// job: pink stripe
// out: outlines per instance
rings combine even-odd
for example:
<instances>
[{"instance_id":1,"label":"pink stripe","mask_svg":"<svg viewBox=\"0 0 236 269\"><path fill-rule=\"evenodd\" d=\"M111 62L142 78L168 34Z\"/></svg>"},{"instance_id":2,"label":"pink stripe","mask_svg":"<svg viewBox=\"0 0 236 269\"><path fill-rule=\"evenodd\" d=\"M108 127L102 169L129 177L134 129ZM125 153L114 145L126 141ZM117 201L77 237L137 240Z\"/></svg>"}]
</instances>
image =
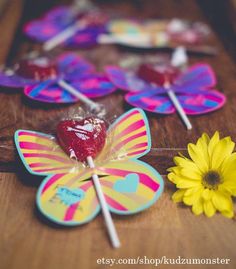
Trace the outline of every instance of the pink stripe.
<instances>
[{"instance_id":1,"label":"pink stripe","mask_svg":"<svg viewBox=\"0 0 236 269\"><path fill-rule=\"evenodd\" d=\"M59 171L63 169L67 169L70 167L66 166L62 167L63 166L56 168L41 169L36 170L38 169L34 169L34 172L43 173L47 172L58 171L59 169Z\"/></svg>"},{"instance_id":2,"label":"pink stripe","mask_svg":"<svg viewBox=\"0 0 236 269\"><path fill-rule=\"evenodd\" d=\"M118 122L118 124L120 124L127 120L129 118L133 116L134 115L138 114L140 113L136 110L131 113L129 113Z\"/></svg>"},{"instance_id":3,"label":"pink stripe","mask_svg":"<svg viewBox=\"0 0 236 269\"><path fill-rule=\"evenodd\" d=\"M47 151L49 150L50 151L54 149L51 147L50 147L36 143L28 142L20 142L19 144L20 148L24 149L37 150L47 150Z\"/></svg>"},{"instance_id":4,"label":"pink stripe","mask_svg":"<svg viewBox=\"0 0 236 269\"><path fill-rule=\"evenodd\" d=\"M148 144L146 141L145 143L141 143L137 144L132 147L127 150L129 151L135 149L146 147L148 146Z\"/></svg>"},{"instance_id":5,"label":"pink stripe","mask_svg":"<svg viewBox=\"0 0 236 269\"><path fill-rule=\"evenodd\" d=\"M140 121L137 121L133 123L130 125L129 126L129 127L125 129L120 133L113 138L116 140L117 140L126 135L141 128L145 125L143 120L138 120Z\"/></svg>"},{"instance_id":6,"label":"pink stripe","mask_svg":"<svg viewBox=\"0 0 236 269\"><path fill-rule=\"evenodd\" d=\"M51 139L47 136L45 136L37 133L33 133L25 131L21 131L20 133L19 131L19 136L23 135L36 137L46 139Z\"/></svg>"},{"instance_id":7,"label":"pink stripe","mask_svg":"<svg viewBox=\"0 0 236 269\"><path fill-rule=\"evenodd\" d=\"M70 221L72 220L77 209L80 203L79 201L78 203L71 205L67 210L64 217L64 221ZM91 181L88 182L80 187L85 193L92 185Z\"/></svg>"},{"instance_id":8,"label":"pink stripe","mask_svg":"<svg viewBox=\"0 0 236 269\"><path fill-rule=\"evenodd\" d=\"M140 183L141 183L149 188L153 191L156 192L159 188L159 184L153 180L148 176L146 174L140 173L133 171L128 171L116 169L111 169L100 167L99 166L99 170L100 170L108 174L113 175L119 176L121 177L125 177L130 173L137 173L139 175Z\"/></svg>"},{"instance_id":9,"label":"pink stripe","mask_svg":"<svg viewBox=\"0 0 236 269\"><path fill-rule=\"evenodd\" d=\"M104 195L106 200L108 204L112 207L117 210L123 211L127 211L127 207L126 209L124 206L117 202L113 199L105 194Z\"/></svg>"},{"instance_id":10,"label":"pink stripe","mask_svg":"<svg viewBox=\"0 0 236 269\"><path fill-rule=\"evenodd\" d=\"M65 164L65 163L67 164L71 163L70 162L69 156L68 158L69 159L58 156L49 154L39 153L25 153L23 154L25 158L34 158L32 157L41 158L46 158L50 160L55 160L61 162Z\"/></svg>"},{"instance_id":11,"label":"pink stripe","mask_svg":"<svg viewBox=\"0 0 236 269\"><path fill-rule=\"evenodd\" d=\"M52 176L47 182L44 186L42 190L41 195L54 183L61 178L64 174L57 174L59 175Z\"/></svg>"},{"instance_id":12,"label":"pink stripe","mask_svg":"<svg viewBox=\"0 0 236 269\"><path fill-rule=\"evenodd\" d=\"M31 168L44 167L49 166L52 164L44 163L33 163L29 164L29 167Z\"/></svg>"},{"instance_id":13,"label":"pink stripe","mask_svg":"<svg viewBox=\"0 0 236 269\"><path fill-rule=\"evenodd\" d=\"M146 133L147 135L146 131L144 131L142 132L137 134L129 137L125 139L126 140L120 142L120 143L115 146L114 150L118 151L116 150L118 150L124 145L128 144L129 142L134 140L135 139L139 138L143 136L146 136Z\"/></svg>"},{"instance_id":14,"label":"pink stripe","mask_svg":"<svg viewBox=\"0 0 236 269\"><path fill-rule=\"evenodd\" d=\"M146 151L145 150L144 148L143 150L141 150L130 153L126 154L129 156L138 155Z\"/></svg>"}]
</instances>

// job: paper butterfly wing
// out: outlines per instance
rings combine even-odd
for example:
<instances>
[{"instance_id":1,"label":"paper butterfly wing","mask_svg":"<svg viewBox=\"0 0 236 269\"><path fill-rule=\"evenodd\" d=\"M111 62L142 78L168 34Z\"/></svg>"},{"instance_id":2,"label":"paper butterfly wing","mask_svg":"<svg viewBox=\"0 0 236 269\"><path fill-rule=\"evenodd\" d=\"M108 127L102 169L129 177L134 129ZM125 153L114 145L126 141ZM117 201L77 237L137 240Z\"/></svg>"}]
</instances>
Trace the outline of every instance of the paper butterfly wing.
<instances>
[{"instance_id":1,"label":"paper butterfly wing","mask_svg":"<svg viewBox=\"0 0 236 269\"><path fill-rule=\"evenodd\" d=\"M32 39L39 42L45 42L56 35L60 33L65 27L53 21L35 20L33 20L25 25L23 30L26 35Z\"/></svg>"},{"instance_id":2,"label":"paper butterfly wing","mask_svg":"<svg viewBox=\"0 0 236 269\"><path fill-rule=\"evenodd\" d=\"M191 115L198 115L203 114L214 111L221 108L225 104L226 98L223 94L218 91L212 89L216 84L216 78L214 72L210 66L206 64L198 64L191 67L182 75L178 78L176 85L173 86L173 90L177 93L177 97L186 113L186 114Z\"/></svg>"},{"instance_id":3,"label":"paper butterfly wing","mask_svg":"<svg viewBox=\"0 0 236 269\"><path fill-rule=\"evenodd\" d=\"M33 85L37 83L35 80L31 79L27 79L17 75L18 74L7 75L7 73L1 72L0 73L0 86L14 88L19 88L24 87L28 85Z\"/></svg>"},{"instance_id":4,"label":"paper butterfly wing","mask_svg":"<svg viewBox=\"0 0 236 269\"><path fill-rule=\"evenodd\" d=\"M25 87L24 92L25 95L30 98L36 101L48 103L59 103L57 104L64 103L73 103L78 101L78 98L77 98L66 91L55 82L49 81L51 82L43 82L35 86L29 86Z\"/></svg>"},{"instance_id":5,"label":"paper butterfly wing","mask_svg":"<svg viewBox=\"0 0 236 269\"><path fill-rule=\"evenodd\" d=\"M85 28L78 31L77 32L76 34L65 42L66 45L72 48L87 48L93 46L97 44L97 40L99 35L105 33L105 27L101 25L92 25L94 26L89 26Z\"/></svg>"},{"instance_id":6,"label":"paper butterfly wing","mask_svg":"<svg viewBox=\"0 0 236 269\"><path fill-rule=\"evenodd\" d=\"M58 70L60 75L64 77L64 79L68 80L69 81L81 78L91 73L95 72L95 68L94 65L89 62L82 57L75 53L68 52L62 54L57 57L56 61Z\"/></svg>"},{"instance_id":7,"label":"paper butterfly wing","mask_svg":"<svg viewBox=\"0 0 236 269\"><path fill-rule=\"evenodd\" d=\"M128 159L138 158L144 155L150 151L151 145L151 139L148 121L144 112L140 109L132 109L117 119L111 126L108 131L107 138L107 142L102 151L95 160L95 166L101 166L109 161L121 160Z\"/></svg>"},{"instance_id":8,"label":"paper butterfly wing","mask_svg":"<svg viewBox=\"0 0 236 269\"><path fill-rule=\"evenodd\" d=\"M226 101L226 97L221 93L218 91L212 90L210 91L202 91L197 94L193 95L179 95L178 98L186 114L191 115L199 115L207 113L212 112L219 109L224 105Z\"/></svg>"},{"instance_id":9,"label":"paper butterfly wing","mask_svg":"<svg viewBox=\"0 0 236 269\"><path fill-rule=\"evenodd\" d=\"M175 109L172 103L166 94L158 94L158 89L154 89L147 91L143 91L135 93L127 93L125 96L125 100L131 105L145 110L153 113L166 114L170 114L175 112Z\"/></svg>"},{"instance_id":10,"label":"paper butterfly wing","mask_svg":"<svg viewBox=\"0 0 236 269\"><path fill-rule=\"evenodd\" d=\"M48 135L42 133L24 130L18 130L15 134L15 144L21 159L26 168L31 174L40 175L62 174L65 173L75 173L79 171L84 169L81 163L76 162L69 158L67 154L63 151L56 141L55 137Z\"/></svg>"},{"instance_id":11,"label":"paper butterfly wing","mask_svg":"<svg viewBox=\"0 0 236 269\"><path fill-rule=\"evenodd\" d=\"M71 10L69 7L65 6L59 6L57 7L52 9L39 19L33 20L29 22L24 25L23 31L26 35L35 40L40 42L44 42L51 38L60 32L67 26L71 23L70 14L71 14Z\"/></svg>"},{"instance_id":12,"label":"paper butterfly wing","mask_svg":"<svg viewBox=\"0 0 236 269\"><path fill-rule=\"evenodd\" d=\"M81 100L79 98L71 94L60 86L58 84L56 81L45 81L35 86L31 86L25 87L24 91L25 95L34 100L47 103L73 103ZM99 74L90 74L85 76L70 83L77 91L83 94L89 98L95 98L104 96L109 94L115 91L116 87L104 76Z\"/></svg>"},{"instance_id":13,"label":"paper butterfly wing","mask_svg":"<svg viewBox=\"0 0 236 269\"><path fill-rule=\"evenodd\" d=\"M158 199L161 194L163 190L163 180L159 173L150 166L140 161L136 160L125 160L121 161L113 161L108 163L108 164L98 168L98 174L104 176L99 178L100 180L105 197L111 211L111 212L123 215L132 214L142 211L151 206Z\"/></svg>"},{"instance_id":14,"label":"paper butterfly wing","mask_svg":"<svg viewBox=\"0 0 236 269\"><path fill-rule=\"evenodd\" d=\"M114 85L118 88L126 91L135 92L147 90L148 91L154 88L153 86L141 79L132 72L129 72L121 68L114 66L109 66L105 68L105 71L108 77Z\"/></svg>"},{"instance_id":15,"label":"paper butterfly wing","mask_svg":"<svg viewBox=\"0 0 236 269\"><path fill-rule=\"evenodd\" d=\"M98 214L100 210L100 206L98 202L94 186L92 180L90 180L90 172L85 170L80 173L76 174L71 173L65 174L59 174L52 176L47 177L43 182L40 187L37 193L37 203L38 207L42 213L48 218L56 223L69 226L74 225L80 225L87 222L91 220Z\"/></svg>"},{"instance_id":16,"label":"paper butterfly wing","mask_svg":"<svg viewBox=\"0 0 236 269\"><path fill-rule=\"evenodd\" d=\"M63 19L70 17L71 11L71 6L61 5L53 8L44 14L43 19L49 21L54 21L60 23L64 22L63 21Z\"/></svg>"},{"instance_id":17,"label":"paper butterfly wing","mask_svg":"<svg viewBox=\"0 0 236 269\"><path fill-rule=\"evenodd\" d=\"M216 85L216 78L213 70L209 65L205 64L196 64L187 69L182 75L180 75L178 79L177 79L173 88L175 92L179 92L189 94L197 92L201 90L205 90L210 89Z\"/></svg>"},{"instance_id":18,"label":"paper butterfly wing","mask_svg":"<svg viewBox=\"0 0 236 269\"><path fill-rule=\"evenodd\" d=\"M104 96L110 94L116 90L115 84L114 86L105 75L99 74L91 74L86 76L81 79L72 82L72 86L79 90L79 91L85 95L90 98L95 98Z\"/></svg>"}]
</instances>

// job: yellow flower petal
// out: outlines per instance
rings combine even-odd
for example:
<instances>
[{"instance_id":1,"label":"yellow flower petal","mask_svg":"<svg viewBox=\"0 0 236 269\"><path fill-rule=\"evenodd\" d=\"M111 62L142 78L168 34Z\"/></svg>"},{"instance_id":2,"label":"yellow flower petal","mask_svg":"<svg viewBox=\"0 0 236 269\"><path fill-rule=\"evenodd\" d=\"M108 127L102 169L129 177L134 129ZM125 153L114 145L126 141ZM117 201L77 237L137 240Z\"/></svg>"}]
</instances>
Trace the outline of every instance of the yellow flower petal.
<instances>
[{"instance_id":1,"label":"yellow flower petal","mask_svg":"<svg viewBox=\"0 0 236 269\"><path fill-rule=\"evenodd\" d=\"M182 200L183 196L185 192L185 189L182 189L177 191L172 195L172 199L175 203L183 201Z\"/></svg>"},{"instance_id":2,"label":"yellow flower petal","mask_svg":"<svg viewBox=\"0 0 236 269\"><path fill-rule=\"evenodd\" d=\"M203 204L204 212L207 217L211 217L215 214L216 210L216 209L213 204L212 201L208 200L209 201L205 201Z\"/></svg>"},{"instance_id":3,"label":"yellow flower petal","mask_svg":"<svg viewBox=\"0 0 236 269\"><path fill-rule=\"evenodd\" d=\"M234 216L234 211L232 210L228 211L224 211L220 212L223 213L221 214L228 218L233 218Z\"/></svg>"},{"instance_id":4,"label":"yellow flower petal","mask_svg":"<svg viewBox=\"0 0 236 269\"><path fill-rule=\"evenodd\" d=\"M171 172L171 174L170 172L167 176L169 180L175 184L177 184L178 180L178 178L176 174Z\"/></svg>"},{"instance_id":5,"label":"yellow flower petal","mask_svg":"<svg viewBox=\"0 0 236 269\"><path fill-rule=\"evenodd\" d=\"M182 171L180 172L183 177L188 178L194 180L199 180L199 182L202 178L202 174L201 174L199 169L197 172L191 169L192 168L187 169L189 168L184 168L180 170Z\"/></svg>"},{"instance_id":6,"label":"yellow flower petal","mask_svg":"<svg viewBox=\"0 0 236 269\"><path fill-rule=\"evenodd\" d=\"M202 185L199 185L199 186L191 188L188 188L185 193L185 196L190 196L194 194L199 191L201 191L201 193L204 189Z\"/></svg>"},{"instance_id":7,"label":"yellow flower petal","mask_svg":"<svg viewBox=\"0 0 236 269\"><path fill-rule=\"evenodd\" d=\"M231 180L224 182L223 184L219 185L218 189L219 191L229 193L227 194L234 195L235 197L236 193L236 180L234 181L229 181Z\"/></svg>"},{"instance_id":8,"label":"yellow flower petal","mask_svg":"<svg viewBox=\"0 0 236 269\"><path fill-rule=\"evenodd\" d=\"M195 215L199 215L203 213L203 204L201 199L200 199L194 203L192 207L192 211Z\"/></svg>"},{"instance_id":9,"label":"yellow flower petal","mask_svg":"<svg viewBox=\"0 0 236 269\"><path fill-rule=\"evenodd\" d=\"M215 146L212 152L211 159L211 169L214 170L220 168L220 167L226 158L230 157L230 156L232 153L235 146L235 143L231 141L231 138L227 137L218 142Z\"/></svg>"},{"instance_id":10,"label":"yellow flower petal","mask_svg":"<svg viewBox=\"0 0 236 269\"><path fill-rule=\"evenodd\" d=\"M219 138L219 133L218 131L216 132L215 133L211 139L208 146L208 150L209 156L212 156L212 153L215 147L219 141L220 137Z\"/></svg>"},{"instance_id":11,"label":"yellow flower petal","mask_svg":"<svg viewBox=\"0 0 236 269\"><path fill-rule=\"evenodd\" d=\"M206 201L210 200L212 198L213 192L213 191L208 189L204 189L202 193L202 198Z\"/></svg>"},{"instance_id":12,"label":"yellow flower petal","mask_svg":"<svg viewBox=\"0 0 236 269\"><path fill-rule=\"evenodd\" d=\"M175 166L167 169L168 172L172 172L176 174L180 174L181 168L179 166Z\"/></svg>"},{"instance_id":13,"label":"yellow flower petal","mask_svg":"<svg viewBox=\"0 0 236 269\"><path fill-rule=\"evenodd\" d=\"M203 152L202 152L200 148L195 145L190 143L189 145L188 143L188 151L190 156L194 163L195 163L202 173L205 173L208 169L208 163L206 159L207 159L207 155L206 157Z\"/></svg>"},{"instance_id":14,"label":"yellow flower petal","mask_svg":"<svg viewBox=\"0 0 236 269\"><path fill-rule=\"evenodd\" d=\"M232 177L236 175L236 153L232 153L230 157L226 159L222 165L221 170L220 168L222 175L223 173L224 181L226 181L232 179Z\"/></svg>"},{"instance_id":15,"label":"yellow flower petal","mask_svg":"<svg viewBox=\"0 0 236 269\"><path fill-rule=\"evenodd\" d=\"M201 195L201 190L199 187L198 190L194 192L190 195L186 196L188 195L184 195L183 200L183 201L186 205L190 205L190 206L197 202L199 199Z\"/></svg>"},{"instance_id":16,"label":"yellow flower petal","mask_svg":"<svg viewBox=\"0 0 236 269\"><path fill-rule=\"evenodd\" d=\"M209 161L208 145L210 141L210 140L209 136L205 133L203 133L203 135L198 140L196 144L196 145L202 152L205 157L205 159L209 167L210 159Z\"/></svg>"},{"instance_id":17,"label":"yellow flower petal","mask_svg":"<svg viewBox=\"0 0 236 269\"><path fill-rule=\"evenodd\" d=\"M192 170L196 172L199 172L199 169L195 163L191 160L190 159L177 156L177 157L174 158L174 161L177 166L183 168L187 168Z\"/></svg>"},{"instance_id":18,"label":"yellow flower petal","mask_svg":"<svg viewBox=\"0 0 236 269\"><path fill-rule=\"evenodd\" d=\"M213 195L212 196L212 200L213 204L217 210L218 210L222 213L223 212L228 212L232 211L233 207L233 205L232 200L230 196L225 194L225 193L218 191L214 191Z\"/></svg>"},{"instance_id":19,"label":"yellow flower petal","mask_svg":"<svg viewBox=\"0 0 236 269\"><path fill-rule=\"evenodd\" d=\"M179 180L176 185L177 188L182 188L180 189L186 188L184 189L189 188L196 187L201 185L201 182L199 181L183 180Z\"/></svg>"}]
</instances>

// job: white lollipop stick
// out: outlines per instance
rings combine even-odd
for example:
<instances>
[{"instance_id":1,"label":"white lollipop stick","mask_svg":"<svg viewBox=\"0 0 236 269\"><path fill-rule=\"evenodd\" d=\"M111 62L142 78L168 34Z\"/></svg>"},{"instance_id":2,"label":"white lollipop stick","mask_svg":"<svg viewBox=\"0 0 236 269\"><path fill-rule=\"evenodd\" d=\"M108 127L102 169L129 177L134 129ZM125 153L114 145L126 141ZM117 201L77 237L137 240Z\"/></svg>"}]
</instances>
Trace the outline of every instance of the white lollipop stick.
<instances>
[{"instance_id":1,"label":"white lollipop stick","mask_svg":"<svg viewBox=\"0 0 236 269\"><path fill-rule=\"evenodd\" d=\"M86 26L86 22L82 20L76 22L70 26L66 28L58 34L53 37L44 43L43 48L44 51L49 51L56 47L62 43L67 40L75 34L78 30L82 29Z\"/></svg>"},{"instance_id":2,"label":"white lollipop stick","mask_svg":"<svg viewBox=\"0 0 236 269\"><path fill-rule=\"evenodd\" d=\"M97 175L98 174L93 174L92 177L93 181L97 194L101 207L104 218L107 228L110 239L113 247L115 248L119 248L121 244L111 216L110 212L108 208L107 203L105 199L99 179ZM93 163L93 158L90 156L88 156L87 159L88 164L90 168L95 168L94 161Z\"/></svg>"},{"instance_id":3,"label":"white lollipop stick","mask_svg":"<svg viewBox=\"0 0 236 269\"><path fill-rule=\"evenodd\" d=\"M92 110L94 110L93 109L98 111L100 109L100 105L94 102L86 96L80 92L75 88L66 82L65 80L61 79L57 81L57 84L70 93L74 96L78 98L83 102L89 106L90 106Z\"/></svg>"},{"instance_id":4,"label":"white lollipop stick","mask_svg":"<svg viewBox=\"0 0 236 269\"><path fill-rule=\"evenodd\" d=\"M192 125L189 120L179 101L174 92L171 88L170 83L168 82L166 82L164 86L167 90L167 93L169 97L179 114L181 118L186 126L188 130L190 130L192 129Z\"/></svg>"}]
</instances>

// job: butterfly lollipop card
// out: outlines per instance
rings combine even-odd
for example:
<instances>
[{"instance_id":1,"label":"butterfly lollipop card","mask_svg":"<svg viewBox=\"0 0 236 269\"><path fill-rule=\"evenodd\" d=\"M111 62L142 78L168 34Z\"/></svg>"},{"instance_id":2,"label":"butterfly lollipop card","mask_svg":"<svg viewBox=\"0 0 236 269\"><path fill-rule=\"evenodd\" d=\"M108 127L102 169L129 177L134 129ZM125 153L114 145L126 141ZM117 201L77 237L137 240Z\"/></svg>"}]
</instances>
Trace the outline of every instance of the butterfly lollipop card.
<instances>
[{"instance_id":1,"label":"butterfly lollipop card","mask_svg":"<svg viewBox=\"0 0 236 269\"><path fill-rule=\"evenodd\" d=\"M52 59L43 55L43 56L30 59L23 59L11 69L0 72L0 85L2 86L14 88L24 88L24 94L31 99L42 102L58 104L63 103L72 103L80 101L84 102L93 108L99 106L90 99L93 98L101 97L113 92L117 89L109 80L105 74L98 73L92 64L77 54L71 52L67 52L59 55Z\"/></svg>"},{"instance_id":2,"label":"butterfly lollipop card","mask_svg":"<svg viewBox=\"0 0 236 269\"><path fill-rule=\"evenodd\" d=\"M98 35L105 32L105 25L107 20L106 16L98 11L93 9L90 11L88 11L88 7L81 9L69 6L59 6L49 11L40 18L29 22L24 26L23 31L26 35L35 41L43 43L43 50L50 50L55 47L61 44L64 46L68 47L85 48L96 44Z\"/></svg>"},{"instance_id":3,"label":"butterfly lollipop card","mask_svg":"<svg viewBox=\"0 0 236 269\"><path fill-rule=\"evenodd\" d=\"M171 63L167 62L158 65L146 64L141 65L136 72L128 70L115 66L110 66L106 68L107 75L117 88L121 89L127 92L125 95L125 100L133 106L138 107L150 112L161 114L172 114L178 111L178 113L188 129L193 128L187 116L188 115L200 115L209 113L219 109L225 104L226 98L224 94L215 89L216 85L216 78L213 69L207 64L202 63L193 65L182 71Z\"/></svg>"},{"instance_id":4,"label":"butterfly lollipop card","mask_svg":"<svg viewBox=\"0 0 236 269\"><path fill-rule=\"evenodd\" d=\"M190 22L181 19L163 20L154 19L152 20L144 20L142 21L130 19L115 19L109 21L107 25L108 33L99 35L99 39L101 43L117 43L131 47L148 49L155 48L171 48L173 49L181 45L186 46L189 51L213 54L215 53L215 49L207 44L211 32L209 28L206 24L198 22Z\"/></svg>"},{"instance_id":5,"label":"butterfly lollipop card","mask_svg":"<svg viewBox=\"0 0 236 269\"><path fill-rule=\"evenodd\" d=\"M62 121L58 124L56 136L25 130L18 130L15 134L15 141L18 152L27 170L36 176L46 176L41 184L37 193L37 205L42 214L54 222L67 226L80 225L92 221L100 211L102 212L113 247L119 247L120 242L110 213L125 215L137 213L146 209L156 202L163 190L163 180L159 173L148 164L137 159L149 152L151 145L151 141L148 121L142 109L132 109L120 117L107 129L104 120L94 117L88 117L81 119L71 119Z\"/></svg>"}]
</instances>

